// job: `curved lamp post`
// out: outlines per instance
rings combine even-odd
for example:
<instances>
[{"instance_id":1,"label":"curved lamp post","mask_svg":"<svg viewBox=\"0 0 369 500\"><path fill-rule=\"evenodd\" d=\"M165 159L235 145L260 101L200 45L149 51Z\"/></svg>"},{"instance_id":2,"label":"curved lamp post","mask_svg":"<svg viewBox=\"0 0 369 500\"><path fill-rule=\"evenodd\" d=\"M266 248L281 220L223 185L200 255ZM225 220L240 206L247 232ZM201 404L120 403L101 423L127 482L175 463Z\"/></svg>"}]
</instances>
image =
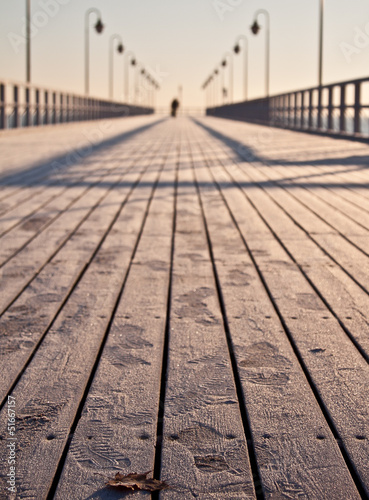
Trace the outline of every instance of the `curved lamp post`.
<instances>
[{"instance_id":1,"label":"curved lamp post","mask_svg":"<svg viewBox=\"0 0 369 500\"><path fill-rule=\"evenodd\" d=\"M116 34L113 35L112 34L110 38L109 57L109 96L111 100L113 99L114 89L114 41L118 39L119 43L117 46L117 51L120 55L124 52L124 48L121 36Z\"/></svg>"},{"instance_id":2,"label":"curved lamp post","mask_svg":"<svg viewBox=\"0 0 369 500\"><path fill-rule=\"evenodd\" d=\"M219 78L219 70L216 68L213 73L214 77L214 104L216 107L217 103L217 89L216 80L218 76ZM220 99L220 103L218 104L221 104L222 97L221 80L222 79L218 78L219 82L219 87L220 93L219 95Z\"/></svg>"},{"instance_id":3,"label":"curved lamp post","mask_svg":"<svg viewBox=\"0 0 369 500\"><path fill-rule=\"evenodd\" d=\"M212 107L212 91L213 75L210 75L206 83L207 95L207 107Z\"/></svg>"},{"instance_id":4,"label":"curved lamp post","mask_svg":"<svg viewBox=\"0 0 369 500\"><path fill-rule=\"evenodd\" d=\"M266 84L265 82L266 90L266 96L269 97L270 85L270 17L268 11L264 9L259 9L255 14L255 19L253 25L251 26L251 30L254 35L258 34L261 28L261 27L258 23L258 19L259 15L264 15L266 20L267 27L266 28Z\"/></svg>"},{"instance_id":5,"label":"curved lamp post","mask_svg":"<svg viewBox=\"0 0 369 500\"><path fill-rule=\"evenodd\" d=\"M30 83L31 79L31 23L30 19L31 15L31 0L26 0L26 79L27 83Z\"/></svg>"},{"instance_id":6,"label":"curved lamp post","mask_svg":"<svg viewBox=\"0 0 369 500\"><path fill-rule=\"evenodd\" d=\"M241 52L241 48L240 43L242 39L245 43L244 44L244 55L245 53L244 62L244 97L247 102L248 98L248 39L245 35L240 35L237 39L233 50L235 54L239 54Z\"/></svg>"},{"instance_id":7,"label":"curved lamp post","mask_svg":"<svg viewBox=\"0 0 369 500\"><path fill-rule=\"evenodd\" d=\"M126 53L125 80L125 87L124 91L125 95L125 101L128 103L130 101L129 82L129 68L130 66L134 66L136 65L136 61L135 54L131 51L130 51Z\"/></svg>"},{"instance_id":8,"label":"curved lamp post","mask_svg":"<svg viewBox=\"0 0 369 500\"><path fill-rule=\"evenodd\" d=\"M319 87L323 86L322 85L323 62L323 40L324 18L324 0L320 0L320 17L319 38L319 69L318 73Z\"/></svg>"},{"instance_id":9,"label":"curved lamp post","mask_svg":"<svg viewBox=\"0 0 369 500\"><path fill-rule=\"evenodd\" d=\"M85 92L87 96L89 93L89 18L92 13L96 14L97 18L97 22L94 26L95 30L98 34L101 34L104 28L104 26L101 20L101 14L99 10L95 8L91 8L86 11L85 18Z\"/></svg>"},{"instance_id":10,"label":"curved lamp post","mask_svg":"<svg viewBox=\"0 0 369 500\"><path fill-rule=\"evenodd\" d=\"M141 69L137 72L137 82L136 87L137 85L138 102L141 97L141 103L138 104L143 104L145 101L145 92L146 88L144 83L141 82L145 82L146 72L145 68L141 65L140 64Z\"/></svg>"},{"instance_id":11,"label":"curved lamp post","mask_svg":"<svg viewBox=\"0 0 369 500\"><path fill-rule=\"evenodd\" d=\"M224 69L227 65L227 60L229 57L229 81L230 93L229 91L230 99L231 104L233 101L233 55L231 52L227 52L224 56L224 58L222 61L221 65ZM224 90L223 92L223 97L224 95Z\"/></svg>"}]
</instances>

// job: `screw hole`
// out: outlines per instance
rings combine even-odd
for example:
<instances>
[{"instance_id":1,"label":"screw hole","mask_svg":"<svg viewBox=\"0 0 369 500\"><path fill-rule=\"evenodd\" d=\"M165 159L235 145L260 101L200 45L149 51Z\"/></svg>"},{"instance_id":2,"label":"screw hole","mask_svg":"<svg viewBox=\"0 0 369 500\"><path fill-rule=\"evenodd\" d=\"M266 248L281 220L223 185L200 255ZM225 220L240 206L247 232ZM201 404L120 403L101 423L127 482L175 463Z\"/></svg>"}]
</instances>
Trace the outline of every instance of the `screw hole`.
<instances>
[{"instance_id":1,"label":"screw hole","mask_svg":"<svg viewBox=\"0 0 369 500\"><path fill-rule=\"evenodd\" d=\"M53 434L49 434L46 439L49 441L53 440L57 437Z\"/></svg>"},{"instance_id":2,"label":"screw hole","mask_svg":"<svg viewBox=\"0 0 369 500\"><path fill-rule=\"evenodd\" d=\"M262 436L266 439L269 439L273 437L269 434L265 434Z\"/></svg>"},{"instance_id":3,"label":"screw hole","mask_svg":"<svg viewBox=\"0 0 369 500\"><path fill-rule=\"evenodd\" d=\"M175 441L179 439L179 436L176 434L172 434L171 436L170 434L170 439L174 441Z\"/></svg>"},{"instance_id":4,"label":"screw hole","mask_svg":"<svg viewBox=\"0 0 369 500\"><path fill-rule=\"evenodd\" d=\"M151 437L147 434L141 434L140 437L141 440L149 440L150 438Z\"/></svg>"},{"instance_id":5,"label":"screw hole","mask_svg":"<svg viewBox=\"0 0 369 500\"><path fill-rule=\"evenodd\" d=\"M356 439L361 440L365 440L366 439L365 436L361 435L356 435L356 437L355 435Z\"/></svg>"},{"instance_id":6,"label":"screw hole","mask_svg":"<svg viewBox=\"0 0 369 500\"><path fill-rule=\"evenodd\" d=\"M325 440L325 436L321 435L317 435L317 439L320 440Z\"/></svg>"}]
</instances>

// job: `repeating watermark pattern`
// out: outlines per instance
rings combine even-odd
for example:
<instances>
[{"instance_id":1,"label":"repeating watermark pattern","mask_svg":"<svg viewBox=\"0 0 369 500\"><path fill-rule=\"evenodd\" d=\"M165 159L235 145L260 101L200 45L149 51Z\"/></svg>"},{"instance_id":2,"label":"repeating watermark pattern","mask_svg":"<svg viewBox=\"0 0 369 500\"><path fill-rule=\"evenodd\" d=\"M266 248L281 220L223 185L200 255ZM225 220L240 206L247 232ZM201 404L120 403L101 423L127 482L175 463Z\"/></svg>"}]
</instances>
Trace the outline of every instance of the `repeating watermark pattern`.
<instances>
[{"instance_id":1,"label":"repeating watermark pattern","mask_svg":"<svg viewBox=\"0 0 369 500\"><path fill-rule=\"evenodd\" d=\"M38 3L39 9L34 12L31 17L30 28L31 28L30 33L32 39L39 33L39 31L49 23L50 19L54 18L60 11L60 7L68 4L72 0L40 0ZM21 33L9 32L7 36L12 47L17 55L21 49L26 43L26 16L21 17L22 25Z\"/></svg>"},{"instance_id":2,"label":"repeating watermark pattern","mask_svg":"<svg viewBox=\"0 0 369 500\"><path fill-rule=\"evenodd\" d=\"M351 63L353 56L360 54L363 50L369 47L369 21L362 30L359 26L355 26L354 31L354 35L351 43L345 42L344 41L339 44L342 53L345 58L347 63Z\"/></svg>"},{"instance_id":3,"label":"repeating watermark pattern","mask_svg":"<svg viewBox=\"0 0 369 500\"><path fill-rule=\"evenodd\" d=\"M7 453L7 458L8 470L6 480L7 486L7 490L12 494L16 494L17 491L16 486L16 438L15 434L16 430L15 424L16 410L16 399L12 396L8 396L7 407L7 434L8 434L6 447Z\"/></svg>"},{"instance_id":4,"label":"repeating watermark pattern","mask_svg":"<svg viewBox=\"0 0 369 500\"><path fill-rule=\"evenodd\" d=\"M245 1L243 0L213 0L212 5L216 13L221 21L223 21L225 17L228 13L235 12L233 11Z\"/></svg>"}]
</instances>

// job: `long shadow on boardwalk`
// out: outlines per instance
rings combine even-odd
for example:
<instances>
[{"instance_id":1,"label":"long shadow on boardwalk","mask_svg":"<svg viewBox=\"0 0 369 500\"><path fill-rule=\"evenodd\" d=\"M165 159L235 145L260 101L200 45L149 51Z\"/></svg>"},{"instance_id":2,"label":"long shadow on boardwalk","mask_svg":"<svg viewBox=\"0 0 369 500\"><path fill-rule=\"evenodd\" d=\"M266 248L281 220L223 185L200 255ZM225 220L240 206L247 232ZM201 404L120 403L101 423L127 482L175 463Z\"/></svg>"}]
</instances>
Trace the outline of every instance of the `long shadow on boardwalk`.
<instances>
[{"instance_id":1,"label":"long shadow on boardwalk","mask_svg":"<svg viewBox=\"0 0 369 500\"><path fill-rule=\"evenodd\" d=\"M243 162L258 162L270 166L289 167L318 166L332 166L343 165L349 167L347 171L339 170L335 171L331 170L326 172L301 175L302 176L285 177L281 180L259 182L256 184L271 187L276 184L281 185L288 184L289 188L300 187L313 188L318 187L337 188L335 187L358 188L369 189L369 183L353 182L342 183L326 182L323 180L318 184L315 182L306 182L304 179L330 176L344 173L349 174L356 171L361 171L369 169L369 155L344 157L338 158L327 158L315 160L294 161L266 158L260 155L250 146L238 141L199 121L193 118L194 122L205 130L215 138L221 141L233 151L238 161ZM255 183L242 183L243 187L251 186ZM291 180L295 183L290 184Z\"/></svg>"},{"instance_id":2,"label":"long shadow on boardwalk","mask_svg":"<svg viewBox=\"0 0 369 500\"><path fill-rule=\"evenodd\" d=\"M114 136L99 142L86 144L81 148L74 148L62 154L51 157L44 161L27 169L19 171L15 174L10 174L6 175L0 179L0 186L13 186L42 185L49 184L51 173L60 173L73 166L86 160L97 152L101 150L110 148L143 132L163 122L166 119L162 118L154 122ZM58 179L58 186L64 182Z\"/></svg>"}]
</instances>

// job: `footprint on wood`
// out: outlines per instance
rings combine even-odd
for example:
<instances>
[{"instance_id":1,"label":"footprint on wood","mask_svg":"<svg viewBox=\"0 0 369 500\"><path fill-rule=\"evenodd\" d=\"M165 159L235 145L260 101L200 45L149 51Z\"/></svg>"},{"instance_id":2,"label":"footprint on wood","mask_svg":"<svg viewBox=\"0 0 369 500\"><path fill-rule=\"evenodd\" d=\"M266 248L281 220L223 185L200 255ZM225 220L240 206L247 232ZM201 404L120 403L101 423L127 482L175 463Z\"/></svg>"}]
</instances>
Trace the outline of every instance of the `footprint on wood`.
<instances>
[{"instance_id":1,"label":"footprint on wood","mask_svg":"<svg viewBox=\"0 0 369 500\"><path fill-rule=\"evenodd\" d=\"M247 349L247 356L239 363L239 367L247 369L241 374L252 383L260 385L273 386L281 386L286 385L289 380L289 376L288 373L292 366L292 362L285 357L279 354L279 349L268 342L261 342L253 345Z\"/></svg>"},{"instance_id":2,"label":"footprint on wood","mask_svg":"<svg viewBox=\"0 0 369 500\"><path fill-rule=\"evenodd\" d=\"M216 473L231 469L223 457L219 455L207 455L205 456L194 456L195 465L201 472L206 473Z\"/></svg>"}]
</instances>

